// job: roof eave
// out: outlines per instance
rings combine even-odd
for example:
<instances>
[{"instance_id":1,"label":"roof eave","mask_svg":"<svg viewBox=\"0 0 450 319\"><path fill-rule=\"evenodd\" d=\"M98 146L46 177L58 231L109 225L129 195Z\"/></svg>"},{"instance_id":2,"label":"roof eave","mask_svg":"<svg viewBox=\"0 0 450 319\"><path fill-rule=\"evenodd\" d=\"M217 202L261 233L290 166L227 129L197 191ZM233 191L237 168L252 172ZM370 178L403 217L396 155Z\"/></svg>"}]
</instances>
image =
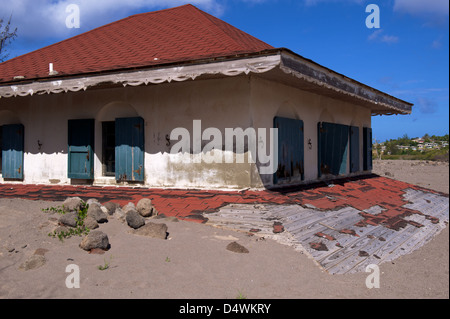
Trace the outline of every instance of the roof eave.
<instances>
[{"instance_id":1,"label":"roof eave","mask_svg":"<svg viewBox=\"0 0 450 319\"><path fill-rule=\"evenodd\" d=\"M286 73L294 76L302 80L322 88L324 91L328 90L340 95L359 101L365 105L369 105L373 115L411 114L413 104L400 99L343 75L325 67L311 60L305 58L285 48L280 48L281 62L280 68Z\"/></svg>"},{"instance_id":2,"label":"roof eave","mask_svg":"<svg viewBox=\"0 0 450 319\"><path fill-rule=\"evenodd\" d=\"M344 99L350 99L370 107L372 115L410 114L413 104L402 100L340 74L313 61L305 58L286 48L275 48L257 52L239 53L232 55L165 63L145 67L123 68L98 72L83 73L71 75L59 75L36 79L26 79L4 83L0 83L0 97L20 96L47 93L57 93L71 91L76 91L107 82L124 85L139 85L151 83L155 84L172 81L183 81L187 79L194 79L201 75L208 74L231 76L244 73L265 73L277 67L286 74L290 74L298 81L304 81L326 93L332 92L333 96Z\"/></svg>"}]
</instances>

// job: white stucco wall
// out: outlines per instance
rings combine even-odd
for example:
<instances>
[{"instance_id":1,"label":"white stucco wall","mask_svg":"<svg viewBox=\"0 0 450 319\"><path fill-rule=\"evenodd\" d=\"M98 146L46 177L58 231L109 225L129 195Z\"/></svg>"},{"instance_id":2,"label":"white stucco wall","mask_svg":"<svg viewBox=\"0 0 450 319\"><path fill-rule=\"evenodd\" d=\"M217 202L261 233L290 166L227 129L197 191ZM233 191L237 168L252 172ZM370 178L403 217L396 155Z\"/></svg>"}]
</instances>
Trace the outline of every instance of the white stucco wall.
<instances>
[{"instance_id":1,"label":"white stucco wall","mask_svg":"<svg viewBox=\"0 0 450 319\"><path fill-rule=\"evenodd\" d=\"M77 182L67 178L67 132L69 119L95 119L95 155L94 168L95 184L115 184L115 177L103 177L101 161L102 149L102 121L112 121L116 118L140 116L145 120L145 186L155 187L204 188L238 188L272 186L272 175L260 175L255 164L216 164L183 164L182 159L186 154L168 154L175 141L169 147L165 137L175 128L184 127L192 133L193 120L201 120L202 130L212 126L218 128L224 137L225 128L272 128L274 115L302 119L305 127L305 182L317 180L317 121L327 121L360 127L360 160L362 164L362 126L370 127L370 110L352 105L348 103L306 92L298 89L254 76L243 76L169 83L147 86L94 89L73 93L50 94L0 99L0 125L22 123L25 128L24 183L65 184ZM307 142L310 138L312 143L312 150L308 149Z\"/></svg>"},{"instance_id":2,"label":"white stucco wall","mask_svg":"<svg viewBox=\"0 0 450 319\"><path fill-rule=\"evenodd\" d=\"M342 101L308 92L297 88L258 77L254 76L251 82L251 108L254 127L271 127L273 124L273 118L277 116L298 119L302 120L304 124L304 159L305 171L304 182L296 181L298 183L307 183L318 179L318 147L317 122L329 122L346 125L358 126L360 129L360 164L362 169L363 157L363 135L362 127L371 127L371 110ZM261 175L262 183L266 186L273 186L273 181L272 176L268 175ZM347 163L347 175L352 175L348 166L350 162L348 158ZM312 146L309 150L308 143L310 139ZM322 179L327 179L325 175Z\"/></svg>"}]
</instances>

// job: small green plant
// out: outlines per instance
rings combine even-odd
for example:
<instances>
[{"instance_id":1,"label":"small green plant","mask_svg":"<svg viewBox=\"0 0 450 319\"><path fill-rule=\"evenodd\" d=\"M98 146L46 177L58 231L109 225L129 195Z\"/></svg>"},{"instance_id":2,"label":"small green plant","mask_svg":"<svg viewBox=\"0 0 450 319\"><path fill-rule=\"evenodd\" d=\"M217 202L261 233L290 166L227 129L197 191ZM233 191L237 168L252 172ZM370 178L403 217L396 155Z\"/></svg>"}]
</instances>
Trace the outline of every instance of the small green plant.
<instances>
[{"instance_id":1,"label":"small green plant","mask_svg":"<svg viewBox=\"0 0 450 319\"><path fill-rule=\"evenodd\" d=\"M61 215L65 214L64 207L65 206L58 206L56 207L52 207L44 208L40 209L45 213L52 212L57 213Z\"/></svg>"},{"instance_id":2,"label":"small green plant","mask_svg":"<svg viewBox=\"0 0 450 319\"><path fill-rule=\"evenodd\" d=\"M169 257L166 257L165 262L170 262L171 261Z\"/></svg>"},{"instance_id":3,"label":"small green plant","mask_svg":"<svg viewBox=\"0 0 450 319\"><path fill-rule=\"evenodd\" d=\"M247 298L242 292L238 290L238 296L237 294L236 299L247 299Z\"/></svg>"},{"instance_id":4,"label":"small green plant","mask_svg":"<svg viewBox=\"0 0 450 319\"><path fill-rule=\"evenodd\" d=\"M112 260L112 256L110 256L109 261L106 261L106 258L104 258L104 264L102 265L97 266L98 269L103 271L104 270L109 269L111 260Z\"/></svg>"},{"instance_id":5,"label":"small green plant","mask_svg":"<svg viewBox=\"0 0 450 319\"><path fill-rule=\"evenodd\" d=\"M57 237L61 242L66 238L76 235L80 236L88 234L90 230L84 225L84 221L87 216L87 212L89 207L89 205L82 200L79 210L78 208L77 225L75 228L70 228L66 231L54 231L49 233L48 236L55 238ZM51 211L62 215L66 213L63 206L61 207L50 207L41 210L47 212Z\"/></svg>"}]
</instances>

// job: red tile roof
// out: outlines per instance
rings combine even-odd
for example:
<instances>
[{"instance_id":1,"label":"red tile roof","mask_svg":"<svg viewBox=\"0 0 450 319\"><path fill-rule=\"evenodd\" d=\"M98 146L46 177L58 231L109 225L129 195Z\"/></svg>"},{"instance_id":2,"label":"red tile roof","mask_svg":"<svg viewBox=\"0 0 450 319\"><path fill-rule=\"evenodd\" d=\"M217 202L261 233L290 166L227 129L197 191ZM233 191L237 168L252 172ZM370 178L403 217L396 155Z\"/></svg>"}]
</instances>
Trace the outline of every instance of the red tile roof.
<instances>
[{"instance_id":1,"label":"red tile roof","mask_svg":"<svg viewBox=\"0 0 450 319\"><path fill-rule=\"evenodd\" d=\"M274 48L262 41L202 11L191 5L184 5L179 7L135 15L103 26L68 39L12 59L0 64L0 83L12 81L15 76L23 76L27 79L46 78L49 72L49 63L52 63L59 76L84 74L88 73L150 66L208 58L230 56L238 54L254 53Z\"/></svg>"}]
</instances>

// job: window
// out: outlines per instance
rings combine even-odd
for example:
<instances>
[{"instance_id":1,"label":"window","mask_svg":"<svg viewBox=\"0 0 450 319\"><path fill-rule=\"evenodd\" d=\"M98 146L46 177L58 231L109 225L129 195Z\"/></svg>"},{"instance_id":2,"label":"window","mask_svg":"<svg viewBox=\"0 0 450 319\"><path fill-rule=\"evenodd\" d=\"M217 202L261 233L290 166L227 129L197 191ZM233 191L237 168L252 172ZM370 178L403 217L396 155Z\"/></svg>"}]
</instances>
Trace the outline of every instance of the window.
<instances>
[{"instance_id":1,"label":"window","mask_svg":"<svg viewBox=\"0 0 450 319\"><path fill-rule=\"evenodd\" d=\"M109 122L102 122L102 172L103 176L115 176L115 138L116 140L115 133L115 121Z\"/></svg>"}]
</instances>

